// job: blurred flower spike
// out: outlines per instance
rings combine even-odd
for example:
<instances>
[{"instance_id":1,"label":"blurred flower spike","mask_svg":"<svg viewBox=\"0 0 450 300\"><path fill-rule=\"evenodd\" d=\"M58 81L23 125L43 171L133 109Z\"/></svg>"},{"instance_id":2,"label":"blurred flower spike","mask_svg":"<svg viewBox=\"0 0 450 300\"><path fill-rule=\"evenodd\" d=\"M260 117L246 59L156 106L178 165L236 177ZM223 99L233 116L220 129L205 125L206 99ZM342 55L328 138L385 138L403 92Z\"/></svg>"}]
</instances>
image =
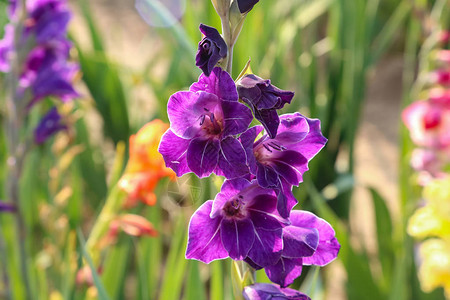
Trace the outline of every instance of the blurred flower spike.
<instances>
[{"instance_id":1,"label":"blurred flower spike","mask_svg":"<svg viewBox=\"0 0 450 300\"><path fill-rule=\"evenodd\" d=\"M14 212L16 211L16 207L13 204L4 202L2 201L0 201L0 212Z\"/></svg>"},{"instance_id":2,"label":"blurred flower spike","mask_svg":"<svg viewBox=\"0 0 450 300\"><path fill-rule=\"evenodd\" d=\"M45 97L54 96L66 101L78 97L78 93L73 89L71 81L78 70L78 65L68 61L71 43L66 37L67 33L67 25L71 17L67 2L63 0L26 1L26 13L24 17L23 26L15 25L11 23L6 25L4 38L0 42L0 71L5 72L18 70L19 74L12 74L18 77L19 84L15 88L13 98L25 101L28 108ZM16 23L20 17L20 10L19 3L10 2L9 13L10 20ZM15 63L15 69L10 64ZM17 61L12 60L17 56ZM13 37L17 35L17 40Z\"/></svg>"},{"instance_id":3,"label":"blurred flower spike","mask_svg":"<svg viewBox=\"0 0 450 300\"><path fill-rule=\"evenodd\" d=\"M62 117L59 113L56 107L53 107L46 113L37 126L34 131L34 139L36 144L43 144L46 140L59 131L60 131L68 128L62 121Z\"/></svg>"},{"instance_id":4,"label":"blurred flower spike","mask_svg":"<svg viewBox=\"0 0 450 300\"><path fill-rule=\"evenodd\" d=\"M154 191L158 183L162 178L167 177L174 179L176 177L174 172L165 166L164 159L158 151L158 147L163 133L169 128L169 125L158 119L155 119L144 126L134 135L130 136L130 150L129 159L125 173L119 181L119 187L129 194L125 203L125 207L134 207L139 200L148 205L154 205L156 202L156 196Z\"/></svg>"}]
</instances>

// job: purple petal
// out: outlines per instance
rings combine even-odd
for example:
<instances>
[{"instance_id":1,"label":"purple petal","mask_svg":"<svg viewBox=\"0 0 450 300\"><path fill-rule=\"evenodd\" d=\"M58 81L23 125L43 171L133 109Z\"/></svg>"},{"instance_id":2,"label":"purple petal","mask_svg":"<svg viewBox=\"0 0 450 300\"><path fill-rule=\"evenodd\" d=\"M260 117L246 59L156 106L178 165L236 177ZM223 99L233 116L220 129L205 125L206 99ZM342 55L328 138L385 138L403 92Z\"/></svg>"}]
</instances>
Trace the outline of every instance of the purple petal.
<instances>
[{"instance_id":1,"label":"purple petal","mask_svg":"<svg viewBox=\"0 0 450 300\"><path fill-rule=\"evenodd\" d=\"M176 175L180 177L185 174L191 172L189 168L186 160L188 147L191 140L181 138L175 135L169 128L163 136L162 136L158 151L162 154L167 167L168 167L175 171Z\"/></svg>"},{"instance_id":2,"label":"purple petal","mask_svg":"<svg viewBox=\"0 0 450 300\"><path fill-rule=\"evenodd\" d=\"M275 138L277 134L278 129L280 122L278 114L276 110L274 109L265 109L261 110L254 110L254 114L256 119L261 122L267 133L271 138Z\"/></svg>"},{"instance_id":3,"label":"purple petal","mask_svg":"<svg viewBox=\"0 0 450 300\"><path fill-rule=\"evenodd\" d=\"M0 71L3 72L8 72L10 69L10 54L13 49L14 45L14 26L11 24L7 24L4 28L4 36L2 40L0 40Z\"/></svg>"},{"instance_id":4,"label":"purple petal","mask_svg":"<svg viewBox=\"0 0 450 300\"><path fill-rule=\"evenodd\" d=\"M289 217L289 215L293 207L298 203L292 192L292 185L288 184L285 180L281 179L279 188L277 190L277 194L278 200L277 205L277 209L281 216L285 218Z\"/></svg>"},{"instance_id":5,"label":"purple petal","mask_svg":"<svg viewBox=\"0 0 450 300\"><path fill-rule=\"evenodd\" d=\"M282 229L268 231L261 228L255 228L255 239L252 247L248 254L249 258L258 265L265 267L267 266L274 265L281 257L281 252L283 248Z\"/></svg>"},{"instance_id":6,"label":"purple petal","mask_svg":"<svg viewBox=\"0 0 450 300\"><path fill-rule=\"evenodd\" d=\"M169 98L167 110L169 119L171 124L171 130L180 137L185 138L194 138L199 133L201 126L201 118L205 113L206 110L214 112L219 103L219 99L213 94L202 92L195 93L186 91L182 91L174 94Z\"/></svg>"},{"instance_id":7,"label":"purple petal","mask_svg":"<svg viewBox=\"0 0 450 300\"><path fill-rule=\"evenodd\" d=\"M256 283L249 286L244 287L243 295L246 300L312 300L308 296L296 290L288 288L281 288L273 284L265 283Z\"/></svg>"},{"instance_id":8,"label":"purple petal","mask_svg":"<svg viewBox=\"0 0 450 300\"><path fill-rule=\"evenodd\" d=\"M295 114L285 115L280 116L281 121L276 140L287 148L298 152L304 156L309 161L323 148L327 141L327 140L322 134L320 128L320 121L317 119L309 119L296 112Z\"/></svg>"},{"instance_id":9,"label":"purple petal","mask_svg":"<svg viewBox=\"0 0 450 300\"><path fill-rule=\"evenodd\" d=\"M309 256L313 255L318 246L319 242L319 234L316 228L309 228L299 227L291 225L284 228L283 231L283 241L284 245L283 252L283 257L290 258L297 258Z\"/></svg>"},{"instance_id":10,"label":"purple petal","mask_svg":"<svg viewBox=\"0 0 450 300\"><path fill-rule=\"evenodd\" d=\"M219 140L215 139L211 139L195 138L190 143L188 147L187 154L187 163L190 170L196 174L200 178L209 176L213 171L216 167L218 163L219 152L220 146Z\"/></svg>"},{"instance_id":11,"label":"purple petal","mask_svg":"<svg viewBox=\"0 0 450 300\"><path fill-rule=\"evenodd\" d=\"M272 159L273 163L271 165L276 172L280 175L284 177L289 184L298 186L303 180L303 173L308 171L308 161L303 155L298 152L291 150L284 150L286 151L281 151L274 154Z\"/></svg>"},{"instance_id":12,"label":"purple petal","mask_svg":"<svg viewBox=\"0 0 450 300\"><path fill-rule=\"evenodd\" d=\"M225 71L218 67L215 67L209 77L202 73L200 76L198 82L192 84L190 88L192 92L202 91L214 94L222 100L233 101L238 101L238 96L235 84L233 80L229 74Z\"/></svg>"},{"instance_id":13,"label":"purple petal","mask_svg":"<svg viewBox=\"0 0 450 300\"><path fill-rule=\"evenodd\" d=\"M246 152L247 159L247 163L249 167L252 174L256 174L257 170L256 161L253 150L253 145L258 134L262 131L262 127L260 126L255 126L250 128L246 131L240 135L239 139Z\"/></svg>"},{"instance_id":14,"label":"purple petal","mask_svg":"<svg viewBox=\"0 0 450 300\"><path fill-rule=\"evenodd\" d=\"M67 25L71 17L71 13L68 11L60 11L58 12L48 13L42 18L38 22L35 29L36 33L36 38L38 43L42 43L49 42L53 39L57 39L65 36L66 34Z\"/></svg>"},{"instance_id":15,"label":"purple petal","mask_svg":"<svg viewBox=\"0 0 450 300\"><path fill-rule=\"evenodd\" d=\"M276 188L279 184L278 175L272 167L263 165L259 163L257 163L257 172L256 177L257 175L258 184L263 187L270 188Z\"/></svg>"},{"instance_id":16,"label":"purple petal","mask_svg":"<svg viewBox=\"0 0 450 300\"><path fill-rule=\"evenodd\" d=\"M277 230L283 227L281 223L285 223L288 221L281 218L276 209L277 198L269 192L271 190L268 190L267 194L261 194L254 197L253 202L248 208L249 216L253 223L256 228L261 228L267 230Z\"/></svg>"},{"instance_id":17,"label":"purple petal","mask_svg":"<svg viewBox=\"0 0 450 300\"><path fill-rule=\"evenodd\" d=\"M291 216L292 226L312 228L318 230L319 238L319 243L315 253L311 256L303 258L304 264L311 265L316 265L323 266L334 260L337 256L340 249L340 245L337 240L335 236L335 232L329 223L322 219L309 212L303 211L292 211Z\"/></svg>"},{"instance_id":18,"label":"purple petal","mask_svg":"<svg viewBox=\"0 0 450 300\"><path fill-rule=\"evenodd\" d=\"M213 219L209 217L212 206L212 200L209 200L199 207L191 218L188 233L188 241L186 253L186 259L195 259L203 262L207 264L214 260L228 258L228 254L222 244L220 236L220 225L222 218L218 217Z\"/></svg>"},{"instance_id":19,"label":"purple petal","mask_svg":"<svg viewBox=\"0 0 450 300\"><path fill-rule=\"evenodd\" d=\"M301 275L302 269L302 258L297 258L291 259L282 257L275 265L265 267L265 272L271 281L278 284L282 287L286 287L291 284L292 284L295 279Z\"/></svg>"},{"instance_id":20,"label":"purple petal","mask_svg":"<svg viewBox=\"0 0 450 300\"><path fill-rule=\"evenodd\" d=\"M219 155L218 166L221 172L227 179L231 179L243 176L249 172L247 164L246 165L247 159L245 151L241 143L235 138L230 136L220 141L220 147L221 147Z\"/></svg>"},{"instance_id":21,"label":"purple petal","mask_svg":"<svg viewBox=\"0 0 450 300\"><path fill-rule=\"evenodd\" d=\"M248 219L237 220L233 219L228 220L223 218L220 229L222 242L230 257L235 260L243 260L248 254L254 242L255 238L255 230L252 222Z\"/></svg>"},{"instance_id":22,"label":"purple petal","mask_svg":"<svg viewBox=\"0 0 450 300\"><path fill-rule=\"evenodd\" d=\"M249 108L242 104L238 102L228 101L222 101L222 108L224 119L224 125L223 136L234 135L239 134L245 132L253 119L252 114Z\"/></svg>"},{"instance_id":23,"label":"purple petal","mask_svg":"<svg viewBox=\"0 0 450 300\"><path fill-rule=\"evenodd\" d=\"M251 266L249 267L251 267L256 270L259 270L263 268L264 267L262 267L258 265L254 262L248 257L244 259L245 262Z\"/></svg>"}]
</instances>

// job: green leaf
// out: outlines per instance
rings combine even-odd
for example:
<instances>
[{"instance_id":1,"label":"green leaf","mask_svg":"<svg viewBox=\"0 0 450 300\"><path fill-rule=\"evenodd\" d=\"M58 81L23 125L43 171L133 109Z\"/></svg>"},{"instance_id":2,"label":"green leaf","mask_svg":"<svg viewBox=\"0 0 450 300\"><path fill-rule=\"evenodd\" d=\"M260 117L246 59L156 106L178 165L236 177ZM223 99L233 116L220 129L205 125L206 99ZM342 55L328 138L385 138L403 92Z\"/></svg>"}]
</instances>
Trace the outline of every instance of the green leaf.
<instances>
[{"instance_id":1,"label":"green leaf","mask_svg":"<svg viewBox=\"0 0 450 300\"><path fill-rule=\"evenodd\" d=\"M378 246L378 253L382 268L383 282L387 292L391 289L390 285L392 282L394 261L395 259L393 235L392 237L393 230L392 221L389 210L386 204L386 200L382 198L378 192L374 188L370 188L370 193L371 193L375 211L375 221Z\"/></svg>"},{"instance_id":2,"label":"green leaf","mask_svg":"<svg viewBox=\"0 0 450 300\"><path fill-rule=\"evenodd\" d=\"M77 231L78 239L80 243L81 252L84 259L85 259L89 266L93 277L94 284L97 289L98 293L98 296L100 300L108 300L110 299L97 272L96 268L93 263L92 260L86 250L85 245L85 240L82 233L80 229L78 227Z\"/></svg>"}]
</instances>

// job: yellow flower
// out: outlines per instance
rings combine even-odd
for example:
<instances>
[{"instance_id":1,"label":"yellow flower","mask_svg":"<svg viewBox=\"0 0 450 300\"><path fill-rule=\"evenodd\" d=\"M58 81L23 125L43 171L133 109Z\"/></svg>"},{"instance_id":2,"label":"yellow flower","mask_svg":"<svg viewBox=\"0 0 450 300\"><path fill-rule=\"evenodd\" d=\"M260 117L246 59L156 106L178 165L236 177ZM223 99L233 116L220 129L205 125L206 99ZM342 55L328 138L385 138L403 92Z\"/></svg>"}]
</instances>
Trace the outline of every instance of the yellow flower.
<instances>
[{"instance_id":1,"label":"yellow flower","mask_svg":"<svg viewBox=\"0 0 450 300\"><path fill-rule=\"evenodd\" d=\"M164 177L176 178L175 174L171 169L166 168L162 155L158 152L158 148L161 137L170 126L157 118L144 126L139 130L137 134L130 137L130 153L128 162L125 173L119 181L119 187L128 193L128 197L125 207L133 207L139 200L149 205L154 205L156 201L156 197L154 190L158 182Z\"/></svg>"},{"instance_id":2,"label":"yellow flower","mask_svg":"<svg viewBox=\"0 0 450 300\"><path fill-rule=\"evenodd\" d=\"M440 179L433 180L430 184L425 187L423 194L424 198L433 206L441 217L449 221L450 221L450 176Z\"/></svg>"},{"instance_id":3,"label":"yellow flower","mask_svg":"<svg viewBox=\"0 0 450 300\"><path fill-rule=\"evenodd\" d=\"M430 236L439 237L450 236L450 220L447 220L441 217L440 213L433 206L428 204L424 207L418 209L409 220L408 227L408 234L416 238L425 238Z\"/></svg>"},{"instance_id":4,"label":"yellow flower","mask_svg":"<svg viewBox=\"0 0 450 300\"><path fill-rule=\"evenodd\" d=\"M445 292L446 298L450 300L450 240L438 239L430 239L423 242L420 247L420 255L423 260L419 270L419 277L422 288L425 292L430 292L436 288L443 287Z\"/></svg>"},{"instance_id":5,"label":"yellow flower","mask_svg":"<svg viewBox=\"0 0 450 300\"><path fill-rule=\"evenodd\" d=\"M426 202L425 206L418 209L409 220L408 229L408 233L412 236L418 238L425 238L430 236L435 237L450 237L450 177L442 179L437 179L430 182L430 184L425 187L423 192L423 196Z\"/></svg>"}]
</instances>

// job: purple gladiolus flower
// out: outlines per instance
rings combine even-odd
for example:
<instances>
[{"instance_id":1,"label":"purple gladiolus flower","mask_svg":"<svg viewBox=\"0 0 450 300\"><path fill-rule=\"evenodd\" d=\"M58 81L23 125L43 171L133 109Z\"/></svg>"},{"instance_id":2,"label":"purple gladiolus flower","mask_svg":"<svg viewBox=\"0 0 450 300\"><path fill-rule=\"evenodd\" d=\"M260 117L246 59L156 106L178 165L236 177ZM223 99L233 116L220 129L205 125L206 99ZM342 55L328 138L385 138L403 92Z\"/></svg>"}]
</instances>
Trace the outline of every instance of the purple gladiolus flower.
<instances>
[{"instance_id":1,"label":"purple gladiolus flower","mask_svg":"<svg viewBox=\"0 0 450 300\"><path fill-rule=\"evenodd\" d=\"M279 199L278 206L278 210L283 217L288 217L290 211L296 205L297 201L292 194L292 185L297 185L303 181L303 173L308 170L308 163L324 146L327 140L322 134L320 128L320 121L317 119L309 119L303 116L299 113L293 114L285 114L280 117L280 125L276 137L272 139L266 133L253 144L253 150L248 144L255 140L256 136L262 131L262 126L256 126L249 129L239 137L247 152L248 163L252 174L256 175L259 185L266 188L273 188L278 190Z\"/></svg>"},{"instance_id":2,"label":"purple gladiolus flower","mask_svg":"<svg viewBox=\"0 0 450 300\"><path fill-rule=\"evenodd\" d=\"M44 43L51 40L60 39L65 37L68 23L71 17L71 14L68 8L66 1L62 0L39 0L30 2L27 8L30 19L27 23L26 31L33 31L36 37L37 43Z\"/></svg>"},{"instance_id":3,"label":"purple gladiolus flower","mask_svg":"<svg viewBox=\"0 0 450 300\"><path fill-rule=\"evenodd\" d=\"M238 7L241 13L243 14L248 12L252 9L255 4L259 2L259 0L237 0Z\"/></svg>"},{"instance_id":4,"label":"purple gladiolus flower","mask_svg":"<svg viewBox=\"0 0 450 300\"><path fill-rule=\"evenodd\" d=\"M49 138L60 130L67 129L67 126L61 122L62 118L58 111L56 107L53 107L46 113L37 126L34 131L34 139L36 144L41 144L45 142Z\"/></svg>"},{"instance_id":5,"label":"purple gladiolus flower","mask_svg":"<svg viewBox=\"0 0 450 300\"><path fill-rule=\"evenodd\" d=\"M248 174L248 169L246 152L240 140L233 136L246 131L252 119L251 111L244 105L238 102L238 98L234 82L228 73L217 67L209 76L201 74L198 81L190 87L190 91L178 92L171 96L168 103L168 114L171 125L169 130L162 136L159 152L163 155L166 165L171 168L180 176L188 172L193 172L200 177L209 176L212 172L230 179Z\"/></svg>"},{"instance_id":6,"label":"purple gladiolus flower","mask_svg":"<svg viewBox=\"0 0 450 300\"><path fill-rule=\"evenodd\" d=\"M263 266L255 262L250 258L245 259L249 264L256 269L264 268L269 279L283 287L290 285L295 279L301 275L303 265L316 265L323 266L334 260L339 252L340 246L336 238L333 228L324 220L307 211L303 211L293 210L290 216L291 225L283 228L283 248L280 260L276 264Z\"/></svg>"},{"instance_id":7,"label":"purple gladiolus flower","mask_svg":"<svg viewBox=\"0 0 450 300\"><path fill-rule=\"evenodd\" d=\"M281 288L275 284L263 283L258 283L245 287L243 291L243 295L246 300L312 300L308 296L296 290L288 288Z\"/></svg>"},{"instance_id":8,"label":"purple gladiolus flower","mask_svg":"<svg viewBox=\"0 0 450 300\"><path fill-rule=\"evenodd\" d=\"M31 51L26 62L25 72L21 75L21 86L24 88L31 88L33 97L28 105L29 107L38 101L48 96L56 96L65 102L79 96L72 86L71 81L78 69L78 65L67 61L68 54L71 44L65 41L56 41L51 47L47 47L39 46Z\"/></svg>"},{"instance_id":9,"label":"purple gladiolus flower","mask_svg":"<svg viewBox=\"0 0 450 300\"><path fill-rule=\"evenodd\" d=\"M227 53L227 46L221 35L219 33L215 28L202 24L200 26L200 30L204 35L203 39L199 42L197 55L196 56L196 64L203 72L207 76L209 76L215 66L222 58L226 57Z\"/></svg>"},{"instance_id":10,"label":"purple gladiolus flower","mask_svg":"<svg viewBox=\"0 0 450 300\"><path fill-rule=\"evenodd\" d=\"M235 260L242 260L247 257L256 263L262 265L268 265L275 264L280 258L282 246L282 229L287 221L279 216L276 209L276 195L272 190L261 188L255 181L250 182L242 178L225 181L220 192L216 197L214 202L210 200L206 202L195 212L190 221L188 243L186 254L187 259L196 259L209 264L213 260L229 257Z\"/></svg>"},{"instance_id":11,"label":"purple gladiolus flower","mask_svg":"<svg viewBox=\"0 0 450 300\"><path fill-rule=\"evenodd\" d=\"M251 108L255 117L264 127L267 133L271 138L275 138L280 121L276 110L283 108L286 103L290 103L294 96L294 92L282 90L272 85L269 80L265 80L253 74L249 74L240 79L237 84L237 88L240 99L246 102Z\"/></svg>"},{"instance_id":12,"label":"purple gladiolus flower","mask_svg":"<svg viewBox=\"0 0 450 300\"><path fill-rule=\"evenodd\" d=\"M0 212L15 212L16 210L16 209L15 205L11 204L12 203L7 203L0 201Z\"/></svg>"}]
</instances>

